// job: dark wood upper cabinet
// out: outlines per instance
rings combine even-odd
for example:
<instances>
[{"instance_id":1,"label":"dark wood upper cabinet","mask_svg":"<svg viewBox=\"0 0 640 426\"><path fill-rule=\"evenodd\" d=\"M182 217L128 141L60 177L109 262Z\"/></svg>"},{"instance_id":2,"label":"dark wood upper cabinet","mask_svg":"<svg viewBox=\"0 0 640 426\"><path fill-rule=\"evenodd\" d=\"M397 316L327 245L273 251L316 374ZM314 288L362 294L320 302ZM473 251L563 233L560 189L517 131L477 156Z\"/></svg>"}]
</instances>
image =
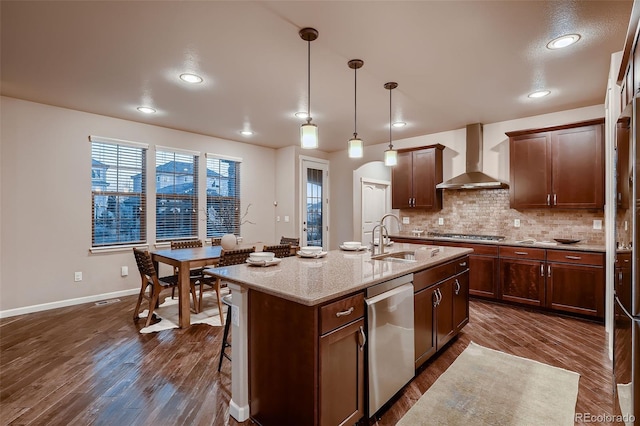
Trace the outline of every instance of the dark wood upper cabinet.
<instances>
[{"instance_id":1,"label":"dark wood upper cabinet","mask_svg":"<svg viewBox=\"0 0 640 426\"><path fill-rule=\"evenodd\" d=\"M598 119L561 126L512 132L506 133L510 140L510 187L511 207L515 209L540 208L581 208L600 209L604 207L604 141L603 130L604 119Z\"/></svg>"},{"instance_id":2,"label":"dark wood upper cabinet","mask_svg":"<svg viewBox=\"0 0 640 426\"><path fill-rule=\"evenodd\" d=\"M442 190L437 190L436 185L442 182L442 160L443 144L398 151L398 164L392 168L392 209L419 208L427 210L438 210L442 208Z\"/></svg>"}]
</instances>

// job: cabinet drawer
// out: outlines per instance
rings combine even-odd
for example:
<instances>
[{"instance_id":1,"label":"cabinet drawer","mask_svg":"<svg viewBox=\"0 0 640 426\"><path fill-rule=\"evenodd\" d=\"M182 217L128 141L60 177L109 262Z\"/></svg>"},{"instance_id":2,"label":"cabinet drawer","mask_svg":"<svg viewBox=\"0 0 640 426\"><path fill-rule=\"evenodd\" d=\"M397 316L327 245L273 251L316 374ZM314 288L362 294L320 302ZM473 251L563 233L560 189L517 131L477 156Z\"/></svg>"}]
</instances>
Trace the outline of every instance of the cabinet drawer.
<instances>
[{"instance_id":1,"label":"cabinet drawer","mask_svg":"<svg viewBox=\"0 0 640 426\"><path fill-rule=\"evenodd\" d=\"M320 334L324 334L339 327L364 316L364 293L360 293L353 296L341 299L323 306L320 309Z\"/></svg>"},{"instance_id":2,"label":"cabinet drawer","mask_svg":"<svg viewBox=\"0 0 640 426\"><path fill-rule=\"evenodd\" d=\"M557 262L586 265L603 266L604 264L604 254L598 253L575 251L553 250L547 250L547 262Z\"/></svg>"},{"instance_id":3,"label":"cabinet drawer","mask_svg":"<svg viewBox=\"0 0 640 426\"><path fill-rule=\"evenodd\" d=\"M545 260L545 249L524 247L500 247L499 253L500 257L521 258L532 260Z\"/></svg>"},{"instance_id":4,"label":"cabinet drawer","mask_svg":"<svg viewBox=\"0 0 640 426\"><path fill-rule=\"evenodd\" d=\"M456 269L456 274L458 274L468 270L469 268L469 258L470 257L466 256L464 258L458 259L455 261Z\"/></svg>"},{"instance_id":5,"label":"cabinet drawer","mask_svg":"<svg viewBox=\"0 0 640 426\"><path fill-rule=\"evenodd\" d=\"M414 292L417 292L439 282L456 274L459 260L455 260L432 268L430 269L414 273ZM468 263L468 258L466 262Z\"/></svg>"}]
</instances>

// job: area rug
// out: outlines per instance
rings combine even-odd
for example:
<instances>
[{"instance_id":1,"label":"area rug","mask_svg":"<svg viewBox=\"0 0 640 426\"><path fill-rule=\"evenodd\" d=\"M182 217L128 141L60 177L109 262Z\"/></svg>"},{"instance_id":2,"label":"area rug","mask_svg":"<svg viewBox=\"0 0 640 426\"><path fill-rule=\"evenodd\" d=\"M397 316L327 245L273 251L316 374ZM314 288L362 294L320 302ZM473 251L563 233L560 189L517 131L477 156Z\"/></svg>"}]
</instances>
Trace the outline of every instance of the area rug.
<instances>
[{"instance_id":1,"label":"area rug","mask_svg":"<svg viewBox=\"0 0 640 426\"><path fill-rule=\"evenodd\" d=\"M573 425L578 391L579 374L577 373L483 347L472 342L463 352L414 405L397 424L401 426L431 425Z\"/></svg>"},{"instance_id":2,"label":"area rug","mask_svg":"<svg viewBox=\"0 0 640 426\"><path fill-rule=\"evenodd\" d=\"M162 320L147 327L141 328L140 333L145 334L169 329L178 328L178 298L167 297L163 303L154 310L154 314ZM222 322L218 312L217 300L214 292L205 292L202 302L202 311L197 314L191 311L190 324L206 324L212 326L223 326L227 307L223 303L223 313ZM144 310L139 315L140 318L146 318L148 314L148 310ZM226 288L221 291L221 297L229 292Z\"/></svg>"}]
</instances>

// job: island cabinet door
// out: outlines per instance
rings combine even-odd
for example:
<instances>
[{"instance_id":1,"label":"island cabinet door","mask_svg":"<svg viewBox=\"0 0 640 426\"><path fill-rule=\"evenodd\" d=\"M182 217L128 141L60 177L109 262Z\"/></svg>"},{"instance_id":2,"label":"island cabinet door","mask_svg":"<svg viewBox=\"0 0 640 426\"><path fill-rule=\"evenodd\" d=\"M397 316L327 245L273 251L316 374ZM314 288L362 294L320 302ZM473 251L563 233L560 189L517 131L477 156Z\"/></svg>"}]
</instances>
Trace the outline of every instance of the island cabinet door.
<instances>
[{"instance_id":1,"label":"island cabinet door","mask_svg":"<svg viewBox=\"0 0 640 426\"><path fill-rule=\"evenodd\" d=\"M415 365L416 369L432 356L436 351L436 336L434 328L434 310L437 299L436 294L436 287L433 286L419 291L414 294L414 325Z\"/></svg>"},{"instance_id":2,"label":"island cabinet door","mask_svg":"<svg viewBox=\"0 0 640 426\"><path fill-rule=\"evenodd\" d=\"M455 277L454 281L453 296L453 320L454 328L457 332L464 327L469 321L469 270Z\"/></svg>"},{"instance_id":3,"label":"island cabinet door","mask_svg":"<svg viewBox=\"0 0 640 426\"><path fill-rule=\"evenodd\" d=\"M436 347L439 351L455 334L455 327L453 317L454 302L453 302L455 278L452 277L438 285L439 300L437 301L436 312L436 328L437 332L436 341Z\"/></svg>"},{"instance_id":4,"label":"island cabinet door","mask_svg":"<svg viewBox=\"0 0 640 426\"><path fill-rule=\"evenodd\" d=\"M364 346L365 340L364 319L360 319L321 337L320 342L320 425L327 426L354 424L364 416Z\"/></svg>"}]
</instances>

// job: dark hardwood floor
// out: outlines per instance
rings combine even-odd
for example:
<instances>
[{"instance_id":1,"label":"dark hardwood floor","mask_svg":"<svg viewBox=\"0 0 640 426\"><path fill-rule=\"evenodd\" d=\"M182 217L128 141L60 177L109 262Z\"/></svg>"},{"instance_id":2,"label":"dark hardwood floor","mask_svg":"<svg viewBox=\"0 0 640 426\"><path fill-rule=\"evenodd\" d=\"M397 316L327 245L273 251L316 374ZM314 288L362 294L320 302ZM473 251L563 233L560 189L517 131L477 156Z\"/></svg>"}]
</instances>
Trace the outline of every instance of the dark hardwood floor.
<instances>
[{"instance_id":1,"label":"dark hardwood floor","mask_svg":"<svg viewBox=\"0 0 640 426\"><path fill-rule=\"evenodd\" d=\"M5 425L228 425L239 424L227 414L230 395L230 363L225 360L221 374L216 371L223 328L197 324L185 330L171 330L145 335L137 333L143 323L131 320L136 297L130 296L112 304L98 306L89 304L0 319L0 424ZM581 374L576 412L611 414L613 406L611 364L607 357L604 327L595 323L472 300L470 310L471 320L460 335L405 388L375 424L379 426L395 424L463 350L471 340L481 345L575 371Z\"/></svg>"}]
</instances>

